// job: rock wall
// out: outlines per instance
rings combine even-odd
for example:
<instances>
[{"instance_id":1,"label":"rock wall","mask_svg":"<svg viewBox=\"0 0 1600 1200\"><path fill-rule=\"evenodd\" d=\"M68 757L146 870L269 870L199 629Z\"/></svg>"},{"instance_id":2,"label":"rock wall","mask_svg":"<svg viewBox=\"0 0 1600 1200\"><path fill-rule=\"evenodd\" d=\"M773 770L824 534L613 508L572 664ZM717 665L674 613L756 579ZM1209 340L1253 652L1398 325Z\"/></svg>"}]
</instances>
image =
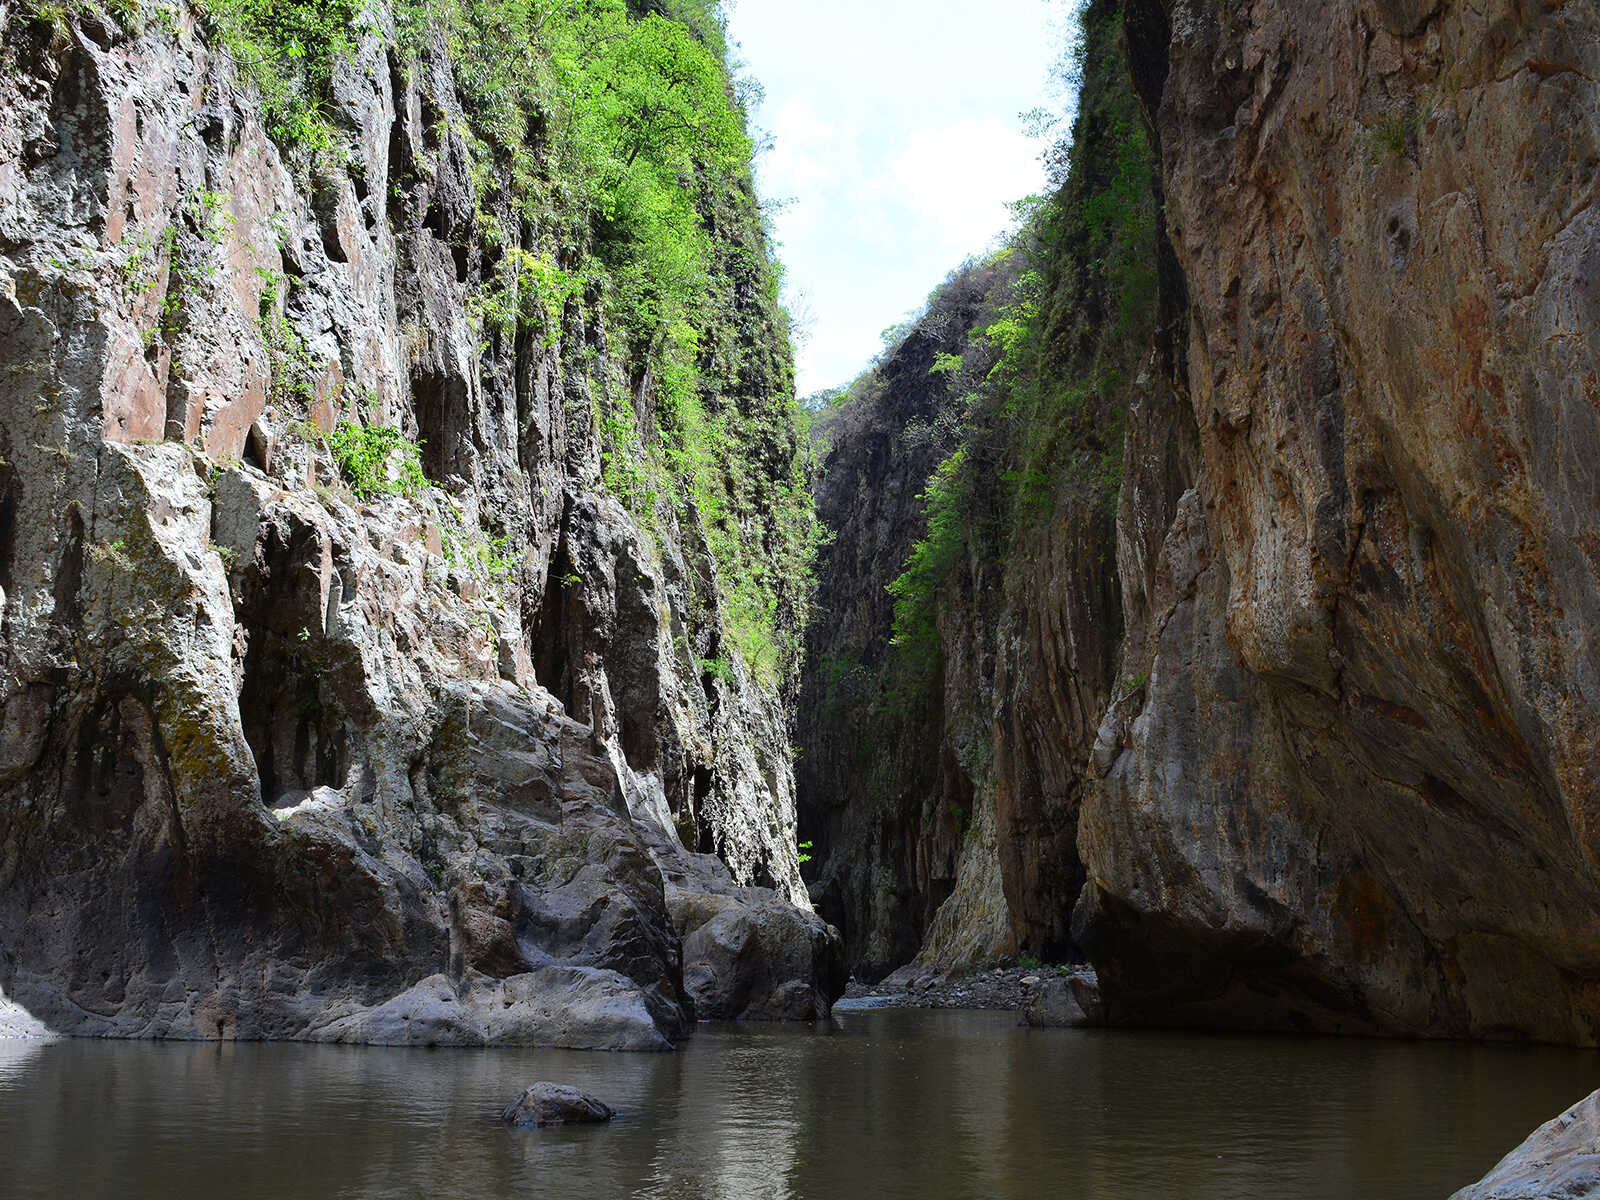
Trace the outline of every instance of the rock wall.
<instances>
[{"instance_id":1,"label":"rock wall","mask_svg":"<svg viewBox=\"0 0 1600 1200\"><path fill-rule=\"evenodd\" d=\"M1089 7L1085 25L1084 96L1050 196L999 253L955 271L903 338L818 421L828 448L819 465L818 516L836 535L825 555L802 692L801 835L815 840L820 865L812 891L825 915L843 929L852 966L871 976L915 957L920 965L958 970L1022 954L1057 960L1075 956L1069 918L1085 876L1076 849L1078 815L1101 714L1118 689L1113 676L1122 628L1116 581L1115 483L1105 481L1106 431L1119 429L1127 396L1151 385L1147 314L1118 315L1144 269L1121 270L1125 224L1141 230L1154 211L1144 144L1125 135L1138 120L1121 45L1115 3ZM895 637L896 600L887 592L933 525L930 480L951 494L945 526L959 525L959 545L935 578L921 580L934 615L926 638ZM1116 219L1090 222L1083 215L1112 179L1130 195Z\"/></svg>"},{"instance_id":2,"label":"rock wall","mask_svg":"<svg viewBox=\"0 0 1600 1200\"><path fill-rule=\"evenodd\" d=\"M724 651L725 622L707 530L663 503L644 521L605 488L597 412L619 394L646 420L652 394L612 352L597 298L569 299L554 338L487 326L475 304L502 253L482 214L518 228L506 179L475 179L449 59L441 49L407 60L382 20L334 70L330 111L341 154L286 156L264 131L258 101L188 8L130 31L81 8L53 30L24 6L0 4L0 707L0 994L59 1032L100 1035L669 1047L697 1014L815 1018L839 991L837 935L812 914L797 862L788 711L781 696ZM411 497L355 495L330 456L328 435L342 422L392 426L420 446L426 487ZM712 399L752 412L790 386L786 336L752 298L725 332L745 391ZM800 442L779 425L744 468L756 479L788 480ZM747 195L748 221L720 236L763 271L767 254ZM524 247L581 262L586 244L555 242L523 220ZM716 922L738 926L737 955L717 950Z\"/></svg>"},{"instance_id":3,"label":"rock wall","mask_svg":"<svg viewBox=\"0 0 1600 1200\"><path fill-rule=\"evenodd\" d=\"M966 648L939 664L937 686L910 677L890 655L894 604L886 588L899 575L925 524L921 493L957 434L957 397L948 382L929 373L939 354L960 353L988 309L988 297L1003 273L975 266L954 274L910 333L839 403L818 415L815 434L823 445L816 495L819 519L834 535L821 556L815 618L808 632L798 720L802 746L797 768L800 837L815 847L811 893L821 912L841 929L851 968L873 979L916 956L935 914L956 888L967 829L976 827L984 724L987 677L981 626L952 616L945 626ZM979 934L980 956L988 954L992 918ZM952 597L952 612L967 608Z\"/></svg>"},{"instance_id":4,"label":"rock wall","mask_svg":"<svg viewBox=\"0 0 1600 1200\"><path fill-rule=\"evenodd\" d=\"M1159 155L1157 228L1146 253L1156 279L1137 381L1121 395L1125 426L1114 535L1067 501L1012 547L987 614L964 606L960 589L939 602L945 647L990 646L982 685L951 677L991 720L990 758L972 793L989 803L1010 940L989 939L986 953L1087 954L1097 968L1111 1022L1537 1039L1591 1044L1600 1039L1600 909L1594 828L1600 690L1600 557L1596 557L1600 226L1593 202L1600 143L1600 17L1592 4L1351 0L1315 7L1216 0L1132 0L1088 6L1088 25L1120 8L1119 44ZM919 824L879 822L880 859L906 854ZM925 777L906 774L907 815L940 793ZM1079 111L1092 111L1109 84L1090 71ZM1074 175L1090 197L1109 194L1107 175ZM937 937L922 947L925 962L946 955Z\"/></svg>"},{"instance_id":5,"label":"rock wall","mask_svg":"<svg viewBox=\"0 0 1600 1200\"><path fill-rule=\"evenodd\" d=\"M1135 49L1160 134L1169 231L1187 289L1187 337L1171 380L1174 417L1152 406L1145 422L1194 424L1195 443L1143 456L1130 444L1129 480L1184 478L1186 487L1151 561L1150 513L1124 503L1121 546L1141 549L1155 569L1122 572L1128 606L1150 614L1122 669L1149 677L1140 707L1102 730L1106 777L1083 814L1079 845L1091 879L1074 922L1097 965L1113 1019L1596 1042L1600 969L1594 841L1597 576L1593 450L1597 431L1595 275L1600 228L1591 202L1600 147L1600 18L1591 4L1350 3L1301 12L1295 5L1137 4L1147 30L1168 29Z\"/></svg>"}]
</instances>

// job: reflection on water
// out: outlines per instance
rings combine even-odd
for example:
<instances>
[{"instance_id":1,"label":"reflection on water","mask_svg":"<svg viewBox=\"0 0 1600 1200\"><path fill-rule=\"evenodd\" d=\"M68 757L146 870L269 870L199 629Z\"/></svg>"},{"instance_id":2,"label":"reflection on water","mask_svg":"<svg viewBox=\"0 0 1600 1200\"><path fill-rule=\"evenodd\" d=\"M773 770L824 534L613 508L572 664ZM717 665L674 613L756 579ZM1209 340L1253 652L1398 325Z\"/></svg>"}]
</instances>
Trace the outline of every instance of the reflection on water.
<instances>
[{"instance_id":1,"label":"reflection on water","mask_svg":"<svg viewBox=\"0 0 1600 1200\"><path fill-rule=\"evenodd\" d=\"M556 1051L403 1050L273 1044L0 1043L0 1196L241 1197L585 1196L709 1200L833 1200L851 1197L1245 1200L1441 1199L1480 1174L1531 1129L1600 1084L1600 1059L1592 1052L1416 1043L1024 1029L1005 1013L879 1010L846 1013L833 1033L774 1027L706 1028L678 1055L611 1055ZM528 1083L545 1078L579 1085L616 1106L622 1115L607 1127L515 1132L498 1124L498 1108Z\"/></svg>"}]
</instances>

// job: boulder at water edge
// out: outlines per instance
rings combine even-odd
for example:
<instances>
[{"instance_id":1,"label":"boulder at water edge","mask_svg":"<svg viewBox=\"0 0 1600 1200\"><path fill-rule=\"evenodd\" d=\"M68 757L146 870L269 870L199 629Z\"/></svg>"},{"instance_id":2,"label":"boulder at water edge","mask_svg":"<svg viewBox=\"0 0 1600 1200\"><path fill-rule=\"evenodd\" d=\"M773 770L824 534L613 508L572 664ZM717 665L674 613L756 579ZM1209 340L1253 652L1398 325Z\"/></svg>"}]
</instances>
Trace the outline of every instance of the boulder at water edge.
<instances>
[{"instance_id":1,"label":"boulder at water edge","mask_svg":"<svg viewBox=\"0 0 1600 1200\"><path fill-rule=\"evenodd\" d=\"M1096 977L1091 973L1046 978L1037 988L1025 1013L1025 1020L1028 1025L1038 1027L1081 1027L1105 1025L1105 1019Z\"/></svg>"},{"instance_id":2,"label":"boulder at water edge","mask_svg":"<svg viewBox=\"0 0 1600 1200\"><path fill-rule=\"evenodd\" d=\"M1494 1167L1482 1180L1453 1194L1450 1200L1583 1200L1600 1196L1600 1091L1595 1092L1539 1128Z\"/></svg>"}]
</instances>

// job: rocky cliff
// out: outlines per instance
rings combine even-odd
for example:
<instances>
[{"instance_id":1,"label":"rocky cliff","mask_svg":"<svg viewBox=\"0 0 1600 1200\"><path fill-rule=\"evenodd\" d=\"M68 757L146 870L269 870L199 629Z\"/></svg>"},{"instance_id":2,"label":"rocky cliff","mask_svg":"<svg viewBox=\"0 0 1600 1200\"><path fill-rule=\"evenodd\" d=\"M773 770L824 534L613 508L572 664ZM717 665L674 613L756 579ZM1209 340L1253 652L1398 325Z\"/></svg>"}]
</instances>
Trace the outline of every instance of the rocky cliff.
<instances>
[{"instance_id":1,"label":"rocky cliff","mask_svg":"<svg viewBox=\"0 0 1600 1200\"><path fill-rule=\"evenodd\" d=\"M1123 422L1114 536L1115 592L1097 609L1103 578L1071 554L1012 553L991 687L992 792L1012 947L1042 955L1076 947L1096 963L1111 1021L1596 1042L1600 957L1595 839L1597 558L1594 552L1598 223L1592 202L1600 147L1600 18L1591 4L1350 1L1318 6L1127 0L1112 37L1160 162L1150 193L1161 205L1143 253L1156 282L1136 348L1146 369L1115 400ZM1117 191L1081 154L1072 171L1090 199ZM1063 536L1070 489L1059 487L1038 537ZM1094 64L1097 25L1118 6L1090 4L1087 62ZM1085 111L1113 78L1085 73ZM1033 631L1051 631L1068 653L1041 654ZM940 622L968 620L941 601Z\"/></svg>"},{"instance_id":2,"label":"rocky cliff","mask_svg":"<svg viewBox=\"0 0 1600 1200\"><path fill-rule=\"evenodd\" d=\"M1150 615L1142 639L1128 641L1123 672L1149 676L1138 710L1107 719L1096 752L1107 764L1080 821L1079 846L1091 879L1074 919L1117 1019L1596 1042L1599 898L1590 815L1595 804L1597 571L1592 453L1597 425L1595 272L1600 231L1592 201L1600 144L1600 16L1591 4L1346 3L1316 10L1225 4L1130 6L1136 78L1159 131L1168 230L1187 291L1187 327L1170 381L1172 403L1198 436L1128 460L1128 476L1183 481L1150 571L1122 570L1123 595ZM1124 503L1119 547L1137 545L1133 527L1165 512Z\"/></svg>"},{"instance_id":3,"label":"rocky cliff","mask_svg":"<svg viewBox=\"0 0 1600 1200\"><path fill-rule=\"evenodd\" d=\"M988 673L980 666L985 650L969 642L964 657L938 655L937 663L908 662L891 647L894 604L887 588L900 573L925 525L923 492L940 461L951 452L958 421L949 381L929 372L939 357L978 351L972 331L994 313L989 297L1016 271L974 264L956 273L939 291L915 326L848 394L819 413L813 430L824 448L816 496L819 519L836 533L820 564L816 619L808 632L799 721L804 746L797 767L801 837L817 848L813 900L842 933L854 969L874 978L916 956L929 926L956 886L963 847L986 807L974 792L986 740ZM956 618L947 625L952 638L964 636L967 624ZM984 947L997 933L988 921L977 939Z\"/></svg>"},{"instance_id":4,"label":"rocky cliff","mask_svg":"<svg viewBox=\"0 0 1600 1200\"><path fill-rule=\"evenodd\" d=\"M573 10L610 31L574 30L574 46L628 48L713 90L728 115L726 170L685 174L656 139L618 164L574 165L571 95L605 67L607 96L627 96L629 62L547 57L544 26L479 28L485 8L363 7L360 22L328 24L316 6L0 4L0 706L0 993L58 1031L82 1034L667 1047L699 1016L817 1017L839 990L836 934L811 913L797 858L786 677L804 597L804 453L794 419L789 351L715 29L598 2ZM661 271L627 273L650 228L622 228L630 187L685 206L704 308L672 311Z\"/></svg>"},{"instance_id":5,"label":"rocky cliff","mask_svg":"<svg viewBox=\"0 0 1600 1200\"><path fill-rule=\"evenodd\" d=\"M842 928L853 967L872 976L916 955L923 964L956 969L1021 953L1055 959L1074 955L1069 916L1085 877L1076 850L1077 822L1100 714L1121 691L1113 674L1123 623L1116 590L1116 508L1122 430L1131 397L1152 385L1155 211L1151 158L1128 77L1117 6L1090 5L1072 67L1084 80L1077 118L1056 156L1054 192L1024 215L1019 230L1000 251L953 274L897 343L820 418L819 516L836 534L821 560L818 617L810 632L802 693L801 829L819 848L814 894L822 911Z\"/></svg>"}]
</instances>

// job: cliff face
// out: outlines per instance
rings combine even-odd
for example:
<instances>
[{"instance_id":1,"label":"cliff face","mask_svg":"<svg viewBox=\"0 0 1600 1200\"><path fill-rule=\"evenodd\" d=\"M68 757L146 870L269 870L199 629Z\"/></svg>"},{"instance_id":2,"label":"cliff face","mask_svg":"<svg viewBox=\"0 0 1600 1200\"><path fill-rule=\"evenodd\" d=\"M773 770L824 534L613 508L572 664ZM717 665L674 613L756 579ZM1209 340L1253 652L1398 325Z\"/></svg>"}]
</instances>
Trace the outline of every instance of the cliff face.
<instances>
[{"instance_id":1,"label":"cliff face","mask_svg":"<svg viewBox=\"0 0 1600 1200\"><path fill-rule=\"evenodd\" d=\"M443 36L405 51L386 12L332 66L325 99L332 149L280 146L236 56L188 6L133 28L69 5L53 27L29 6L0 4L5 56L0 164L0 992L57 1030L84 1034L662 1047L696 1015L812 1018L837 994L837 935L812 914L797 868L788 722L776 671L737 651L728 547L779 546L787 532L761 523L799 470L787 338L766 299L767 250L747 187L700 200L717 217L714 281L724 306L701 340L699 404L730 431L718 513L632 486L629 429L669 442L653 371L607 322L609 296L598 282L561 288L540 322L492 309L508 268L579 280L605 247L519 189L507 164L478 141ZM805 600L782 584L773 609L790 622ZM550 114L526 113L534 144Z\"/></svg>"},{"instance_id":2,"label":"cliff face","mask_svg":"<svg viewBox=\"0 0 1600 1200\"><path fill-rule=\"evenodd\" d=\"M1076 850L1078 813L1100 716L1119 688L1112 676L1122 627L1115 581L1118 440L1129 398L1149 387L1152 271L1146 264L1155 206L1149 160L1127 74L1116 4L1089 5L1080 61L1085 86L1069 150L1062 150L1055 192L1033 211L1006 249L951 276L897 346L819 423L829 447L820 464L819 517L836 535L825 556L802 693L801 831L816 840L820 865L813 891L824 913L843 928L852 965L873 973L916 957L927 966L963 967L1021 953L1056 959L1074 954L1069 917L1085 876Z\"/></svg>"},{"instance_id":3,"label":"cliff face","mask_svg":"<svg viewBox=\"0 0 1600 1200\"><path fill-rule=\"evenodd\" d=\"M975 791L986 739L988 680L982 625L956 616L946 623L951 636L965 638L964 653L940 657L933 686L891 652L894 604L887 588L900 573L925 525L922 492L958 434L960 396L946 379L929 374L938 357L968 350L973 329L993 313L989 295L1012 271L971 265L952 276L908 335L837 405L818 414L814 429L822 450L816 498L819 518L835 535L820 559L816 617L808 631L798 721L803 747L797 767L801 838L817 848L812 895L822 913L841 930L851 966L874 977L913 958L933 919L956 886L963 846L982 809ZM951 612L969 612L971 591L946 597ZM984 950L995 931L992 916L977 933Z\"/></svg>"},{"instance_id":4,"label":"cliff face","mask_svg":"<svg viewBox=\"0 0 1600 1200\"><path fill-rule=\"evenodd\" d=\"M1152 194L1162 204L1142 253L1157 286L1142 302L1149 326L1120 331L1093 288L1060 291L1099 333L1102 356L1124 337L1138 377L1108 391L1122 431L1114 534L1099 531L1068 470L1044 520L1013 525L994 610L979 620L954 591L936 600L947 658L969 643L994 647L986 685L969 691L991 718L992 756L974 794L990 798L1009 934L986 951L1089 955L1113 1022L1599 1041L1596 846L1597 588L1595 459L1600 228L1592 204L1600 144L1600 19L1592 5L1349 1L1321 7L1135 0L1088 6L1088 64L1109 44L1127 56L1120 76L1085 71L1082 111L1091 114L1113 86L1138 95L1160 163ZM1066 185L1090 211L1120 194L1080 119ZM1042 375L1067 385L1084 378L1082 338L1046 319ZM1067 237L1059 255L1092 280L1097 259ZM1026 421L997 435L1026 466ZM985 544L967 520L965 546Z\"/></svg>"},{"instance_id":5,"label":"cliff face","mask_svg":"<svg viewBox=\"0 0 1600 1200\"><path fill-rule=\"evenodd\" d=\"M1597 699L1595 511L1597 217L1594 212L1600 19L1591 5L1342 3L1303 14L1293 6L1139 5L1150 38L1136 51L1160 129L1169 229L1188 290L1187 369L1173 378L1174 402L1192 412L1199 443L1176 472L1160 453L1129 454L1129 473L1187 479L1151 571L1123 571L1125 595L1151 615L1123 669L1149 675L1141 708L1101 730L1107 777L1084 814L1079 841L1091 880L1076 917L1116 1015L1130 1019L1596 1041L1597 942L1594 813ZM1123 549L1151 513L1124 503Z\"/></svg>"}]
</instances>

